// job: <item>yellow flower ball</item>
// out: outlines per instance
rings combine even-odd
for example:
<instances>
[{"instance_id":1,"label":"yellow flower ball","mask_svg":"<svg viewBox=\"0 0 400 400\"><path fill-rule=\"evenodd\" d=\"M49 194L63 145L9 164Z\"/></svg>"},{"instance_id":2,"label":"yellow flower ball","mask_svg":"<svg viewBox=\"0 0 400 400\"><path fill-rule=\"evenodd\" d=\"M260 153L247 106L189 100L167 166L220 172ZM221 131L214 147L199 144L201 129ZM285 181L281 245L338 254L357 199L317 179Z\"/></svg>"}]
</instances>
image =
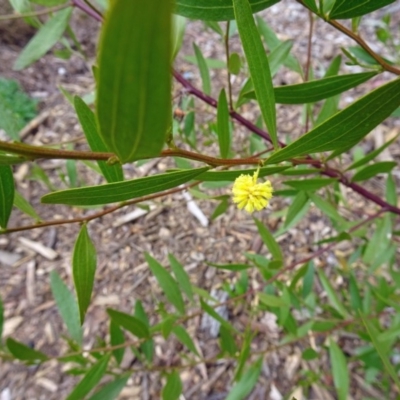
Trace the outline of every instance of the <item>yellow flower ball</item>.
<instances>
[{"instance_id":1,"label":"yellow flower ball","mask_svg":"<svg viewBox=\"0 0 400 400\"><path fill-rule=\"evenodd\" d=\"M259 211L267 206L272 196L273 190L272 186L269 180L263 183L257 183L259 168L253 175L243 174L238 177L235 181L232 189L233 197L233 202L236 203L239 209L244 209L248 212L252 214L255 210Z\"/></svg>"}]
</instances>

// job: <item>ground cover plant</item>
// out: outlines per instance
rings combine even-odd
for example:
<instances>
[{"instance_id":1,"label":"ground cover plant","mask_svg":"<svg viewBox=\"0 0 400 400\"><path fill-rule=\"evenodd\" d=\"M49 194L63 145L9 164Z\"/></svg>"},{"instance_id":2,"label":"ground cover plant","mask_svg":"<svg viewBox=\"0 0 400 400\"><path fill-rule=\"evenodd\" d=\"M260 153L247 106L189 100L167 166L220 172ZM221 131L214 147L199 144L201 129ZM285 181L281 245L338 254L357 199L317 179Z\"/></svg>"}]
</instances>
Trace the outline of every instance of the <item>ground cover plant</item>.
<instances>
[{"instance_id":1,"label":"ground cover plant","mask_svg":"<svg viewBox=\"0 0 400 400\"><path fill-rule=\"evenodd\" d=\"M15 60L14 69L22 72L51 50L61 58L84 53L69 22L73 13L82 13L101 25L96 58L92 66L94 90L85 96L74 96L60 87L74 109L85 138L86 149L73 149L74 142L43 146L25 143L18 133L36 113L35 103L26 98L15 83L0 79L0 126L9 138L0 141L0 235L5 235L72 224L80 224L70 261L73 291L55 267L48 278L54 300L65 327L66 350L55 355L8 336L0 341L0 355L4 363L18 362L39 366L56 361L67 366L65 373L80 377L66 399L114 399L139 372L150 371L158 382L157 398L272 398L264 377L268 356L296 343L301 350L295 375L283 398L380 398L395 399L400 396L399 337L400 331L398 245L399 239L398 154L384 160L380 156L397 145L397 132L369 152L364 145L374 130L383 124L396 127L400 106L399 32L390 19L394 1L297 0L310 16L306 63L301 63L291 51L297 39L283 40L267 24L268 9L280 0L208 0L196 1L116 0L109 2L28 0L10 1L15 13L1 16L0 21L21 18L38 30ZM159 287L152 290L152 305L134 294L134 310L111 307L105 309L108 334L87 338L83 326L90 313L101 250L90 232L93 221L136 204L146 214L154 203L177 192L216 204L210 220L222 218L232 206L239 208L267 251L245 250L239 259L228 262L203 260L224 277L218 296L193 281L189 270L171 251L163 261L144 251L145 266ZM34 178L43 181L49 192L40 198L43 205L68 205L73 216L44 221L18 190L15 177L21 164L36 165ZM352 46L343 47L327 68L319 68L312 56L313 27L316 21L328 24L355 42ZM280 245L282 238L315 210L327 230L303 257ZM217 366L228 360L230 373L227 385L212 397L187 385L185 374L207 364ZM196 20L214 33L225 52L217 59L205 57L202 48L194 42L191 54L182 45L188 20ZM207 356L190 321L209 316L215 352ZM277 117L294 104L302 108L301 134L285 133ZM42 160L67 160L55 183L39 165ZM135 172L158 158L166 161L166 171L142 177ZM363 23L369 14L383 11L373 37L362 36ZM180 65L183 58L196 65L202 80L199 86ZM17 208L31 218L31 223L13 225L8 222ZM166 361L157 350L161 340L167 347L174 341L180 343ZM349 245L341 257L322 263L327 253L345 243ZM82 165L100 178L92 186L80 172ZM290 71L293 82L278 82L275 75L281 70ZM0 302L0 333L5 322L5 302ZM282 209L272 211L268 204L284 198ZM225 80L213 79L213 69L223 69ZM342 102L344 92L354 90L351 103ZM278 335L278 342L272 345L263 336ZM353 66L351 73L342 73L342 63ZM259 117L254 121L246 117L249 109ZM129 352L134 361L123 362ZM369 82L368 91L357 91ZM378 190L372 183L381 182Z\"/></svg>"}]
</instances>

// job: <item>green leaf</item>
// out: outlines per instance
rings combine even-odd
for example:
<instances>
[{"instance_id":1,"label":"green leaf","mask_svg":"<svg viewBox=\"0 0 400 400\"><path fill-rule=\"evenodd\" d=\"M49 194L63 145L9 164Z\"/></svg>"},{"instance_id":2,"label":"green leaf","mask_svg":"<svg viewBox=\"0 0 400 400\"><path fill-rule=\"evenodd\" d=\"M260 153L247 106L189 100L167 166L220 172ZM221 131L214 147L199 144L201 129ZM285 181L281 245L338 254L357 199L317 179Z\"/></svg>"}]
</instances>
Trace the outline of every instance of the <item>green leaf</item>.
<instances>
[{"instance_id":1,"label":"green leaf","mask_svg":"<svg viewBox=\"0 0 400 400\"><path fill-rule=\"evenodd\" d=\"M238 53L233 52L233 53L230 54L228 62L228 68L230 73L234 75L238 75L240 71L241 67L241 61L240 57Z\"/></svg>"},{"instance_id":2,"label":"green leaf","mask_svg":"<svg viewBox=\"0 0 400 400\"><path fill-rule=\"evenodd\" d=\"M86 312L90 304L97 262L96 249L91 240L88 233L86 224L84 224L80 231L74 247L72 263L72 270L75 289L77 294L81 323L83 324Z\"/></svg>"},{"instance_id":3,"label":"green leaf","mask_svg":"<svg viewBox=\"0 0 400 400\"><path fill-rule=\"evenodd\" d=\"M216 171L205 172L199 175L197 178L202 181L208 181L212 182L223 181L233 181L242 174L246 174L253 175L257 170L255 167L254 169L238 170L223 171L219 171L215 172ZM291 167L287 166L281 166L283 167L277 166L279 167L264 167L260 168L258 177L260 178L278 173L287 169Z\"/></svg>"},{"instance_id":4,"label":"green leaf","mask_svg":"<svg viewBox=\"0 0 400 400\"><path fill-rule=\"evenodd\" d=\"M238 331L226 320L219 314L215 311L213 307L212 307L201 299L200 300L201 308L214 319L227 329L234 332Z\"/></svg>"},{"instance_id":5,"label":"green leaf","mask_svg":"<svg viewBox=\"0 0 400 400\"><path fill-rule=\"evenodd\" d=\"M240 271L245 270L249 268L251 268L251 266L244 264L222 264L206 263L218 269L226 270L231 271Z\"/></svg>"},{"instance_id":6,"label":"green leaf","mask_svg":"<svg viewBox=\"0 0 400 400\"><path fill-rule=\"evenodd\" d=\"M303 0L303 2L313 13L317 14L319 13L315 0Z\"/></svg>"},{"instance_id":7,"label":"green leaf","mask_svg":"<svg viewBox=\"0 0 400 400\"><path fill-rule=\"evenodd\" d=\"M119 378L107 384L98 391L92 396L88 399L91 400L113 400L117 398L119 394L125 386L129 378L129 376L124 376L126 377Z\"/></svg>"},{"instance_id":8,"label":"green leaf","mask_svg":"<svg viewBox=\"0 0 400 400\"><path fill-rule=\"evenodd\" d=\"M340 215L335 207L329 202L325 200L319 196L313 193L308 193L309 198L310 198L319 209L330 218L338 222L345 222L345 220Z\"/></svg>"},{"instance_id":9,"label":"green leaf","mask_svg":"<svg viewBox=\"0 0 400 400\"><path fill-rule=\"evenodd\" d=\"M107 309L107 312L111 318L112 322L118 325L127 330L139 338L146 338L144 339L150 338L150 333L148 327L142 321L135 317L128 314L111 309Z\"/></svg>"},{"instance_id":10,"label":"green leaf","mask_svg":"<svg viewBox=\"0 0 400 400\"><path fill-rule=\"evenodd\" d=\"M192 301L194 300L193 295L192 287L188 273L185 270L183 266L173 255L174 254L168 254L168 257L171 268L180 287L187 296L191 302Z\"/></svg>"},{"instance_id":11,"label":"green leaf","mask_svg":"<svg viewBox=\"0 0 400 400\"><path fill-rule=\"evenodd\" d=\"M271 51L271 52L275 50L282 42L277 36L276 34L264 20L258 15L256 18L259 31L268 47ZM283 62L285 66L301 75L303 74L302 69L297 59L290 53Z\"/></svg>"},{"instance_id":12,"label":"green leaf","mask_svg":"<svg viewBox=\"0 0 400 400\"><path fill-rule=\"evenodd\" d=\"M98 76L97 109L96 113L99 124L99 132L108 148L118 156L123 164L137 159L158 156L164 144L171 121L171 85L170 66L172 49L171 38L171 16L172 6L171 1L148 0L144 1L121 0L111 2L101 35L98 62Z\"/></svg>"},{"instance_id":13,"label":"green leaf","mask_svg":"<svg viewBox=\"0 0 400 400\"><path fill-rule=\"evenodd\" d=\"M222 69L226 68L226 62L219 59L213 58L204 58L206 64L209 70L210 69ZM193 64L199 66L198 60L194 54L194 56L190 55L188 55L183 57L185 61L189 61L188 62Z\"/></svg>"},{"instance_id":14,"label":"green leaf","mask_svg":"<svg viewBox=\"0 0 400 400\"><path fill-rule=\"evenodd\" d=\"M223 198L214 210L210 218L211 218L212 221L219 217L221 215L225 213L229 207L229 202L227 198Z\"/></svg>"},{"instance_id":15,"label":"green leaf","mask_svg":"<svg viewBox=\"0 0 400 400\"><path fill-rule=\"evenodd\" d=\"M187 22L186 18L182 17L178 15L173 15L172 28L172 35L173 39L172 40L172 49L173 47L172 56L172 60L174 60L179 52L182 46L184 36L186 27L186 22Z\"/></svg>"},{"instance_id":16,"label":"green leaf","mask_svg":"<svg viewBox=\"0 0 400 400\"><path fill-rule=\"evenodd\" d=\"M277 308L283 307L290 306L290 302L285 301L285 299L272 295L261 292L257 293L257 294L261 302L266 305L270 307L279 307Z\"/></svg>"},{"instance_id":17,"label":"green leaf","mask_svg":"<svg viewBox=\"0 0 400 400\"><path fill-rule=\"evenodd\" d=\"M217 129L218 137L220 152L222 158L227 158L230 150L231 142L229 111L225 90L222 89L218 100L217 111Z\"/></svg>"},{"instance_id":18,"label":"green leaf","mask_svg":"<svg viewBox=\"0 0 400 400\"><path fill-rule=\"evenodd\" d=\"M67 8L57 12L50 18L47 21L38 31L19 55L14 65L14 70L21 70L28 66L46 54L58 41L62 36L66 28L67 28L72 11L72 7Z\"/></svg>"},{"instance_id":19,"label":"green leaf","mask_svg":"<svg viewBox=\"0 0 400 400\"><path fill-rule=\"evenodd\" d=\"M387 142L385 143L377 149L369 153L365 156L351 164L350 166L346 168L346 171L353 169L358 168L366 164L370 161L372 160L388 147L396 140L398 139L399 135L396 135L396 136Z\"/></svg>"},{"instance_id":20,"label":"green leaf","mask_svg":"<svg viewBox=\"0 0 400 400\"><path fill-rule=\"evenodd\" d=\"M236 20L245 55L247 60L256 95L264 121L265 122L275 148L278 149L278 142L276 128L276 115L274 94L270 69L268 59L264 50L263 45L252 15L252 10L248 0L233 0L235 15Z\"/></svg>"},{"instance_id":21,"label":"green leaf","mask_svg":"<svg viewBox=\"0 0 400 400\"><path fill-rule=\"evenodd\" d=\"M221 351L227 353L231 356L235 357L238 352L238 349L234 336L231 331L227 330L223 325L222 327L221 325L219 334L220 336L220 343Z\"/></svg>"},{"instance_id":22,"label":"green leaf","mask_svg":"<svg viewBox=\"0 0 400 400\"><path fill-rule=\"evenodd\" d=\"M173 172L142 178L90 187L71 189L48 194L42 197L41 203L54 204L79 205L83 206L88 205L100 205L128 200L155 193L175 187L187 182L208 170L209 167Z\"/></svg>"},{"instance_id":23,"label":"green leaf","mask_svg":"<svg viewBox=\"0 0 400 400\"><path fill-rule=\"evenodd\" d=\"M259 220L255 218L254 218L258 231L265 245L266 245L272 256L274 260L283 260L283 255L281 249L279 245L276 241L272 234L266 226Z\"/></svg>"},{"instance_id":24,"label":"green leaf","mask_svg":"<svg viewBox=\"0 0 400 400\"><path fill-rule=\"evenodd\" d=\"M124 334L119 325L115 323L114 323L111 319L109 328L110 336L110 342L112 346L117 346L122 345L125 341L125 339ZM113 355L118 365L121 363L124 355L125 349L124 347L119 347L121 348L113 349Z\"/></svg>"},{"instance_id":25,"label":"green leaf","mask_svg":"<svg viewBox=\"0 0 400 400\"><path fill-rule=\"evenodd\" d=\"M33 3L48 7L53 7L59 5L60 5L66 2L66 0L29 0Z\"/></svg>"},{"instance_id":26,"label":"green leaf","mask_svg":"<svg viewBox=\"0 0 400 400\"><path fill-rule=\"evenodd\" d=\"M50 284L53 296L56 302L57 307L62 318L72 339L76 341L80 346L82 343L82 338L83 334L81 325L80 324L80 316L77 302L73 294L62 280L57 272L54 269L50 274Z\"/></svg>"},{"instance_id":27,"label":"green leaf","mask_svg":"<svg viewBox=\"0 0 400 400\"><path fill-rule=\"evenodd\" d=\"M365 73L361 73L336 76L332 76L313 81L292 85L280 86L274 88L275 98L276 103L285 104L299 104L312 103L329 98L353 88L377 75L375 72L367 72ZM244 96L255 100L255 91L249 92Z\"/></svg>"},{"instance_id":28,"label":"green leaf","mask_svg":"<svg viewBox=\"0 0 400 400\"><path fill-rule=\"evenodd\" d=\"M318 269L318 272L321 283L326 293L330 303L343 318L347 318L349 315L346 309L339 299L338 295L337 297L337 292L332 286L325 274L321 269Z\"/></svg>"},{"instance_id":29,"label":"green leaf","mask_svg":"<svg viewBox=\"0 0 400 400\"><path fill-rule=\"evenodd\" d=\"M185 328L180 325L179 325L172 327L172 331L179 341L183 344L192 352L198 356L200 356L200 355L197 350L192 339L188 333L187 332Z\"/></svg>"},{"instance_id":30,"label":"green leaf","mask_svg":"<svg viewBox=\"0 0 400 400\"><path fill-rule=\"evenodd\" d=\"M180 376L178 372L177 371L173 371L172 373L167 376L167 381L162 391L162 399L165 400L178 400L182 391L182 384Z\"/></svg>"},{"instance_id":31,"label":"green leaf","mask_svg":"<svg viewBox=\"0 0 400 400\"><path fill-rule=\"evenodd\" d=\"M27 361L36 362L41 361L45 361L49 358L45 354L39 351L33 349L9 337L6 342L7 347L11 354L16 358L20 360Z\"/></svg>"},{"instance_id":32,"label":"green leaf","mask_svg":"<svg viewBox=\"0 0 400 400\"><path fill-rule=\"evenodd\" d=\"M0 165L0 227L6 230L8 221L12 210L15 192L14 181L12 170L10 166L6 165Z\"/></svg>"},{"instance_id":33,"label":"green leaf","mask_svg":"<svg viewBox=\"0 0 400 400\"><path fill-rule=\"evenodd\" d=\"M234 11L232 3L232 0L219 0L218 2L214 0L175 0L176 7L174 12L180 15L193 19L198 19L208 21L223 21L235 19ZM258 12L275 4L280 0L250 0L253 13Z\"/></svg>"},{"instance_id":34,"label":"green leaf","mask_svg":"<svg viewBox=\"0 0 400 400\"><path fill-rule=\"evenodd\" d=\"M312 179L296 180L285 181L283 182L284 184L292 187L298 190L313 191L315 191L326 186L330 185L334 182L338 182L336 178L316 178Z\"/></svg>"},{"instance_id":35,"label":"green leaf","mask_svg":"<svg viewBox=\"0 0 400 400\"><path fill-rule=\"evenodd\" d=\"M358 182L366 180L371 178L381 173L388 173L394 168L397 166L397 162L384 161L386 162L380 162L369 165L365 167L359 171L353 176L352 181L353 182Z\"/></svg>"},{"instance_id":36,"label":"green leaf","mask_svg":"<svg viewBox=\"0 0 400 400\"><path fill-rule=\"evenodd\" d=\"M249 367L247 371L243 374L239 380L229 393L225 400L242 400L247 398L247 397L253 389L257 382L262 368L262 362L263 360L261 356L256 362Z\"/></svg>"},{"instance_id":37,"label":"green leaf","mask_svg":"<svg viewBox=\"0 0 400 400\"><path fill-rule=\"evenodd\" d=\"M276 47L272 50L268 57L268 59L271 75L273 77L275 76L281 66L288 58L293 45L293 43L290 39L282 42ZM275 98L275 102L277 102L276 100Z\"/></svg>"},{"instance_id":38,"label":"green leaf","mask_svg":"<svg viewBox=\"0 0 400 400\"><path fill-rule=\"evenodd\" d=\"M194 49L197 62L199 68L202 81L203 92L209 95L211 94L211 83L209 71L204 57L201 51L198 46L194 43L193 42L193 47Z\"/></svg>"},{"instance_id":39,"label":"green leaf","mask_svg":"<svg viewBox=\"0 0 400 400\"><path fill-rule=\"evenodd\" d=\"M104 375L106 371L107 367L111 354L108 354L103 357L95 364L89 369L83 378L67 397L66 400L82 400L99 382Z\"/></svg>"},{"instance_id":40,"label":"green leaf","mask_svg":"<svg viewBox=\"0 0 400 400\"><path fill-rule=\"evenodd\" d=\"M107 152L108 150L98 132L96 120L94 113L80 97L76 96L74 98L74 104L77 115L91 150L95 152ZM109 183L122 181L124 180L122 167L119 163L112 165L107 164L105 161L97 161L98 165L107 181Z\"/></svg>"},{"instance_id":41,"label":"green leaf","mask_svg":"<svg viewBox=\"0 0 400 400\"><path fill-rule=\"evenodd\" d=\"M329 345L329 353L332 367L332 371L334 383L338 397L338 400L347 400L348 396L350 383L349 378L349 373L345 356L337 344L330 338Z\"/></svg>"},{"instance_id":42,"label":"green leaf","mask_svg":"<svg viewBox=\"0 0 400 400\"><path fill-rule=\"evenodd\" d=\"M379 342L378 337L379 333L372 323L366 316L360 313L361 318L371 339L373 345L378 354L382 361L387 372L396 384L398 390L400 390L400 381L397 372L391 363L383 347L383 344Z\"/></svg>"},{"instance_id":43,"label":"green leaf","mask_svg":"<svg viewBox=\"0 0 400 400\"><path fill-rule=\"evenodd\" d=\"M362 16L371 12L377 10L395 2L395 0L336 0L334 5L329 15L329 19L347 19Z\"/></svg>"},{"instance_id":44,"label":"green leaf","mask_svg":"<svg viewBox=\"0 0 400 400\"><path fill-rule=\"evenodd\" d=\"M147 253L145 253L145 258L153 274L156 278L160 286L164 292L167 298L181 314L185 314L185 307L181 292L178 284L166 269Z\"/></svg>"},{"instance_id":45,"label":"green leaf","mask_svg":"<svg viewBox=\"0 0 400 400\"><path fill-rule=\"evenodd\" d=\"M285 222L284 226L287 228L293 224L296 219L296 222L298 218L303 215L304 210L307 210L309 204L309 200L307 195L302 191L300 191L296 196L290 206L286 215Z\"/></svg>"},{"instance_id":46,"label":"green leaf","mask_svg":"<svg viewBox=\"0 0 400 400\"><path fill-rule=\"evenodd\" d=\"M352 147L357 143L374 128L387 118L400 103L400 79L397 79L374 90L352 104L286 147L272 155L267 161L268 164L277 163L295 157L301 156L306 154L334 150L339 150L344 151Z\"/></svg>"}]
</instances>

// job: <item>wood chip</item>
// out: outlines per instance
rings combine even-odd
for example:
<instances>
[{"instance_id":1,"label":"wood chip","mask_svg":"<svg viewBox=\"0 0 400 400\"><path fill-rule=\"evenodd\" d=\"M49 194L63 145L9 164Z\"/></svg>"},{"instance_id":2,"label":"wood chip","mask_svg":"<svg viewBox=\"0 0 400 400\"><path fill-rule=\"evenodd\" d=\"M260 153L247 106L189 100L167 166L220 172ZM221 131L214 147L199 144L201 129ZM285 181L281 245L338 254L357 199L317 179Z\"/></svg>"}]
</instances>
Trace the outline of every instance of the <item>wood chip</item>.
<instances>
[{"instance_id":1,"label":"wood chip","mask_svg":"<svg viewBox=\"0 0 400 400\"><path fill-rule=\"evenodd\" d=\"M131 222L149 213L150 212L146 210L141 208L137 208L130 212L120 217L115 220L112 226L114 227L118 227L129 222ZM157 207L154 205L150 205L150 211L154 210Z\"/></svg>"},{"instance_id":2,"label":"wood chip","mask_svg":"<svg viewBox=\"0 0 400 400\"><path fill-rule=\"evenodd\" d=\"M12 317L5 320L3 328L3 337L7 337L13 334L18 327L23 321L23 317L21 316L14 316L16 317Z\"/></svg>"},{"instance_id":3,"label":"wood chip","mask_svg":"<svg viewBox=\"0 0 400 400\"><path fill-rule=\"evenodd\" d=\"M49 260L53 260L57 258L59 254L52 249L48 247L47 247L40 243L23 237L19 237L21 238L18 238L19 242L24 246L34 251Z\"/></svg>"},{"instance_id":4,"label":"wood chip","mask_svg":"<svg viewBox=\"0 0 400 400\"><path fill-rule=\"evenodd\" d=\"M3 264L7 266L13 266L17 261L21 259L21 255L16 253L12 253L1 250L0 251L0 264Z\"/></svg>"},{"instance_id":5,"label":"wood chip","mask_svg":"<svg viewBox=\"0 0 400 400\"><path fill-rule=\"evenodd\" d=\"M26 292L27 300L30 305L33 305L35 301L35 282L36 264L34 260L33 260L27 263L26 271L27 269L26 276Z\"/></svg>"}]
</instances>

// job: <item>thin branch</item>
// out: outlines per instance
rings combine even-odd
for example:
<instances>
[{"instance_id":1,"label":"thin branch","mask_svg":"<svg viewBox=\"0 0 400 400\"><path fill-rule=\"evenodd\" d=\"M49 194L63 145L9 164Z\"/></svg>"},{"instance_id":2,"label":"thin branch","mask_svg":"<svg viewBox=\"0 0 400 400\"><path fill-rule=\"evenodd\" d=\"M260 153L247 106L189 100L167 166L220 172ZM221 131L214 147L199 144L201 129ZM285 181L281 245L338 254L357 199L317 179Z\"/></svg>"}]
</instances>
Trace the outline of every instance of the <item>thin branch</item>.
<instances>
[{"instance_id":1,"label":"thin branch","mask_svg":"<svg viewBox=\"0 0 400 400\"><path fill-rule=\"evenodd\" d=\"M380 55L373 51L369 45L365 41L361 36L354 32L353 32L335 20L328 20L325 16L316 14L326 22L355 41L357 43L379 64L387 71L391 72L397 75L400 75L400 69L393 66L387 63ZM312 12L306 5L303 0L295 0L299 3Z\"/></svg>"},{"instance_id":2,"label":"thin branch","mask_svg":"<svg viewBox=\"0 0 400 400\"><path fill-rule=\"evenodd\" d=\"M60 5L49 8L43 9L41 10L24 13L11 14L7 15L0 15L0 21L4 21L18 19L38 16L45 15L64 9L72 6L72 4L70 3L66 3Z\"/></svg>"},{"instance_id":3,"label":"thin branch","mask_svg":"<svg viewBox=\"0 0 400 400\"><path fill-rule=\"evenodd\" d=\"M140 197L129 201L124 202L91 215L84 217L69 219L65 219L45 221L35 224L1 230L0 231L0 235L29 230L51 226L63 225L67 224L76 223L86 223L93 220L104 216L124 207L147 201L188 190L190 188L199 185L202 181L197 181L190 184L182 187L178 187L162 192Z\"/></svg>"},{"instance_id":4,"label":"thin branch","mask_svg":"<svg viewBox=\"0 0 400 400\"><path fill-rule=\"evenodd\" d=\"M103 17L91 7L82 0L72 0L72 4L77 8L81 10L96 20L100 22L104 21L103 20Z\"/></svg>"}]
</instances>

